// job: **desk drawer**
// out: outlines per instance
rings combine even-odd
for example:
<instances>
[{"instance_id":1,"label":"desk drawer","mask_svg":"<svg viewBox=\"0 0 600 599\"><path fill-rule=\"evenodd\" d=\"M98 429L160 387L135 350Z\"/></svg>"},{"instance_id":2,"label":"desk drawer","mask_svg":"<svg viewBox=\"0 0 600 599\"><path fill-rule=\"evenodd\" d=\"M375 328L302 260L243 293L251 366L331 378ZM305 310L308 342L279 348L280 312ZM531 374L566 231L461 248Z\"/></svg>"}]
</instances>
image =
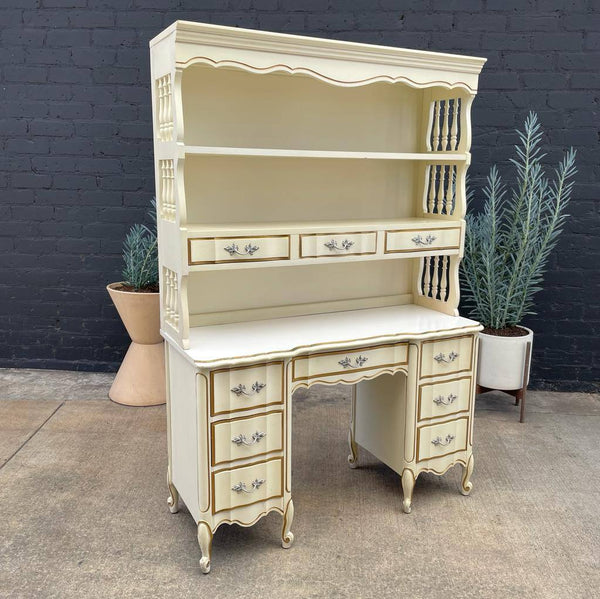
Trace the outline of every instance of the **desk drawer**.
<instances>
[{"instance_id":1,"label":"desk drawer","mask_svg":"<svg viewBox=\"0 0 600 599\"><path fill-rule=\"evenodd\" d=\"M448 416L469 410L470 406L471 388L471 382L472 380L470 376L464 376L450 381L442 382L421 384L419 387L418 400L418 421Z\"/></svg>"},{"instance_id":2,"label":"desk drawer","mask_svg":"<svg viewBox=\"0 0 600 599\"><path fill-rule=\"evenodd\" d=\"M310 234L300 235L300 258L333 257L339 257L357 255L375 254L377 250L377 232L360 232L358 233L340 233Z\"/></svg>"},{"instance_id":3,"label":"desk drawer","mask_svg":"<svg viewBox=\"0 0 600 599\"><path fill-rule=\"evenodd\" d=\"M308 380L335 375L346 375L351 379L354 374L369 370L386 367L391 367L407 363L408 343L382 345L341 351L327 352L298 357L293 360L292 375L293 381Z\"/></svg>"},{"instance_id":4,"label":"desk drawer","mask_svg":"<svg viewBox=\"0 0 600 599\"><path fill-rule=\"evenodd\" d=\"M460 245L460 228L424 228L417 230L408 230L386 231L385 240L385 253L396 253L426 251L430 250L435 251L453 249L458 249Z\"/></svg>"},{"instance_id":5,"label":"desk drawer","mask_svg":"<svg viewBox=\"0 0 600 599\"><path fill-rule=\"evenodd\" d=\"M283 450L283 432L284 420L282 411L275 411L260 416L236 418L212 424L212 465L264 455L270 452Z\"/></svg>"},{"instance_id":6,"label":"desk drawer","mask_svg":"<svg viewBox=\"0 0 600 599\"><path fill-rule=\"evenodd\" d=\"M213 472L212 477L212 488L213 494L212 511L215 513L283 496L283 458L276 458L248 466L240 467Z\"/></svg>"},{"instance_id":7,"label":"desk drawer","mask_svg":"<svg viewBox=\"0 0 600 599\"><path fill-rule=\"evenodd\" d=\"M284 388L283 361L256 365L211 371L210 375L211 383L210 399L212 416L228 413L232 413L270 405L283 404L284 398Z\"/></svg>"},{"instance_id":8,"label":"desk drawer","mask_svg":"<svg viewBox=\"0 0 600 599\"><path fill-rule=\"evenodd\" d=\"M463 417L452 421L441 424L424 425L417 429L417 462L425 460L438 458L453 454L467 449L468 417Z\"/></svg>"},{"instance_id":9,"label":"desk drawer","mask_svg":"<svg viewBox=\"0 0 600 599\"><path fill-rule=\"evenodd\" d=\"M188 238L188 261L189 265L263 261L280 260L286 260L290 258L290 237L286 235L276 235L272 236L223 237L207 238Z\"/></svg>"},{"instance_id":10,"label":"desk drawer","mask_svg":"<svg viewBox=\"0 0 600 599\"><path fill-rule=\"evenodd\" d=\"M473 335L464 335L451 338L426 341L422 342L420 377L426 378L461 372L467 372L471 370L473 349Z\"/></svg>"}]
</instances>

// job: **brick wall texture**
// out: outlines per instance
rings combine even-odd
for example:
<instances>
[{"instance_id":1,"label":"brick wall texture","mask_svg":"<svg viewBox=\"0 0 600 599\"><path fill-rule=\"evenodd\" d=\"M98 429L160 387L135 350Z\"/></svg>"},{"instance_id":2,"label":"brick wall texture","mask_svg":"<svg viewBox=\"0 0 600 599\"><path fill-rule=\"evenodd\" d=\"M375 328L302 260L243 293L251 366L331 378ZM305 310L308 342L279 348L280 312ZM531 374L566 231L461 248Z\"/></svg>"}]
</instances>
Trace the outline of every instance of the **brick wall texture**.
<instances>
[{"instance_id":1,"label":"brick wall texture","mask_svg":"<svg viewBox=\"0 0 600 599\"><path fill-rule=\"evenodd\" d=\"M571 390L598 390L600 383L599 270L600 80L600 1L587 0L0 0L0 261L0 366L95 370L116 370L129 341L105 290L105 284L120 279L122 238L132 223L142 220L154 193L148 41L162 29L179 19L487 57L473 114L474 131L471 180L478 185L494 162L509 176L515 128L521 124L529 110L537 110L545 130L549 164L556 162L567 145L577 148L579 172L568 225L550 265L543 291L538 296L539 313L525 322L536 331L532 387Z\"/></svg>"}]
</instances>

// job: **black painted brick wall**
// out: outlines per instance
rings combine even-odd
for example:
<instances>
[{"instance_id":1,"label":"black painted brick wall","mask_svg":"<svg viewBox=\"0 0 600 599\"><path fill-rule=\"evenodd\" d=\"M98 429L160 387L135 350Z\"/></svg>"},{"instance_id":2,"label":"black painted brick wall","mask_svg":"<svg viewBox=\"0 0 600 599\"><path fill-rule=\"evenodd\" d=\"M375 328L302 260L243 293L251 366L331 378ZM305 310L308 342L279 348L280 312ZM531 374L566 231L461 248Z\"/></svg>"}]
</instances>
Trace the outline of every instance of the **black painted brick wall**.
<instances>
[{"instance_id":1,"label":"black painted brick wall","mask_svg":"<svg viewBox=\"0 0 600 599\"><path fill-rule=\"evenodd\" d=\"M474 129L472 179L477 184L494 161L506 172L515 139L513 132L530 109L537 110L546 129L549 161L558 160L564 147L572 145L578 149L579 175L569 223L539 298L539 315L526 321L536 332L532 387L599 390L599 192L600 2L593 0L0 0L0 192L3 198L0 207L0 366L114 370L122 357L128 340L103 286L119 278L121 241L130 224L143 218L154 191L151 134L148 40L176 19L189 20L488 57L473 114Z\"/></svg>"}]
</instances>

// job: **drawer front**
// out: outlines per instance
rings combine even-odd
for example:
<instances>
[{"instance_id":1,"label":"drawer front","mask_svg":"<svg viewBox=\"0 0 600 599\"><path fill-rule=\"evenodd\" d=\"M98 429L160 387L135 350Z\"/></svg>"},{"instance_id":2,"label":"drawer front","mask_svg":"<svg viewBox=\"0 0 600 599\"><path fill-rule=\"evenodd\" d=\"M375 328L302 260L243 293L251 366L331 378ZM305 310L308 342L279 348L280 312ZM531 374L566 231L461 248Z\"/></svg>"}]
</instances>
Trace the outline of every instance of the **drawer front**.
<instances>
[{"instance_id":1,"label":"drawer front","mask_svg":"<svg viewBox=\"0 0 600 599\"><path fill-rule=\"evenodd\" d=\"M213 494L212 511L215 513L283 496L283 458L277 458L247 466L218 471L212 474L212 490Z\"/></svg>"},{"instance_id":2,"label":"drawer front","mask_svg":"<svg viewBox=\"0 0 600 599\"><path fill-rule=\"evenodd\" d=\"M212 416L228 413L232 413L264 406L282 404L284 400L284 387L283 362L279 361L256 366L240 367L211 371L210 377L211 381L210 403Z\"/></svg>"},{"instance_id":3,"label":"drawer front","mask_svg":"<svg viewBox=\"0 0 600 599\"><path fill-rule=\"evenodd\" d=\"M383 367L390 367L407 363L408 343L399 343L361 348L337 352L327 352L294 358L292 368L292 381L307 380L335 375L347 375L351 378L356 373Z\"/></svg>"},{"instance_id":4,"label":"drawer front","mask_svg":"<svg viewBox=\"0 0 600 599\"><path fill-rule=\"evenodd\" d=\"M346 256L375 254L377 250L377 232L359 232L357 233L338 233L308 234L300 236L300 258L333 257L341 257Z\"/></svg>"},{"instance_id":5,"label":"drawer front","mask_svg":"<svg viewBox=\"0 0 600 599\"><path fill-rule=\"evenodd\" d=\"M426 378L461 372L470 372L472 363L473 351L473 335L465 335L452 338L427 341L422 342L421 359L421 378Z\"/></svg>"},{"instance_id":6,"label":"drawer front","mask_svg":"<svg viewBox=\"0 0 600 599\"><path fill-rule=\"evenodd\" d=\"M290 258L290 237L286 235L270 236L228 237L208 238L188 238L188 261L189 265L263 261L280 260L286 260Z\"/></svg>"},{"instance_id":7,"label":"drawer front","mask_svg":"<svg viewBox=\"0 0 600 599\"><path fill-rule=\"evenodd\" d=\"M433 459L446 456L457 452L466 451L467 447L468 421L468 417L464 417L442 424L425 425L418 428L417 435L417 462L429 459Z\"/></svg>"},{"instance_id":8,"label":"drawer front","mask_svg":"<svg viewBox=\"0 0 600 599\"><path fill-rule=\"evenodd\" d=\"M264 455L270 452L283 450L283 432L284 420L282 411L275 411L264 415L244 418L237 418L212 424L212 466L227 462Z\"/></svg>"},{"instance_id":9,"label":"drawer front","mask_svg":"<svg viewBox=\"0 0 600 599\"><path fill-rule=\"evenodd\" d=\"M470 410L471 386L471 376L465 376L453 380L441 383L427 383L419 385L418 404L418 417L419 421L435 418L443 417Z\"/></svg>"},{"instance_id":10,"label":"drawer front","mask_svg":"<svg viewBox=\"0 0 600 599\"><path fill-rule=\"evenodd\" d=\"M393 253L412 252L433 250L437 251L441 250L458 249L460 245L460 228L436 229L437 228L425 229L415 230L408 230L386 231L385 240L385 253Z\"/></svg>"}]
</instances>

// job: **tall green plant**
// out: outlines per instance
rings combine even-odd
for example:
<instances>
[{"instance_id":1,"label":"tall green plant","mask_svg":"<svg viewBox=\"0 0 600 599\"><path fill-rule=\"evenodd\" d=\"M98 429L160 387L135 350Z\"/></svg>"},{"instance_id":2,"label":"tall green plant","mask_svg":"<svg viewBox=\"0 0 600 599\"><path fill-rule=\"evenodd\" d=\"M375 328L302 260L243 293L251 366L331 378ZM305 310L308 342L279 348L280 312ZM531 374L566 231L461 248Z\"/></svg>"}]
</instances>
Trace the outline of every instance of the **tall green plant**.
<instances>
[{"instance_id":1,"label":"tall green plant","mask_svg":"<svg viewBox=\"0 0 600 599\"><path fill-rule=\"evenodd\" d=\"M149 227L142 224L136 224L132 226L124 241L123 250L124 267L122 273L123 282L137 291L157 288L159 279L158 262L156 200L152 199L151 208L148 212L151 222Z\"/></svg>"},{"instance_id":2,"label":"tall green plant","mask_svg":"<svg viewBox=\"0 0 600 599\"><path fill-rule=\"evenodd\" d=\"M520 143L515 146L516 156L511 162L517 170L514 186L507 190L496 167L492 166L483 191L485 202L482 213L474 215L469 214L466 219L465 249L461 272L462 296L467 309L473 317L488 328L499 329L518 325L526 314L534 314L534 296L540 289L549 256L556 244L567 217L565 210L572 194L576 151L572 148L567 151L555 170L552 180L547 177L541 163L544 156L541 146L543 132L536 113L530 112L525 121L523 131L517 131ZM472 190L467 197L472 197Z\"/></svg>"}]
</instances>

